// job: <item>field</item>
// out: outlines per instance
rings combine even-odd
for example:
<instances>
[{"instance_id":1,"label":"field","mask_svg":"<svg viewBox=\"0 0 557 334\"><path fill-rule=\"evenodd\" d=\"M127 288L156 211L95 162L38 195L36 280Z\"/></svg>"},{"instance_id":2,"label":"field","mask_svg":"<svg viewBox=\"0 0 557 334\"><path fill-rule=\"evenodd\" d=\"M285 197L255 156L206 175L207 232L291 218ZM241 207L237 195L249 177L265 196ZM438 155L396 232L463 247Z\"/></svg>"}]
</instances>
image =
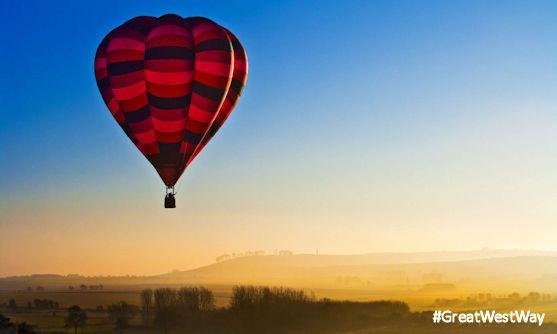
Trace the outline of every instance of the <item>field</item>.
<instances>
[{"instance_id":1,"label":"field","mask_svg":"<svg viewBox=\"0 0 557 334\"><path fill-rule=\"evenodd\" d=\"M72 305L78 305L90 309L95 309L100 305L104 306L121 301L136 305L140 303L139 295L141 290L152 286L140 285L142 286L125 286L99 291L78 291L58 290L36 291L0 291L0 304L7 303L10 298L14 298L18 305L23 305L35 299L51 299L59 302L61 307L68 307ZM339 300L365 301L380 300L402 300L409 304L412 311L424 311L433 309L435 305L434 301L439 298L452 299L458 298L465 299L473 293L404 293L399 291L381 292L359 289L303 289L317 298L327 298ZM545 312L548 320L557 322L557 300L554 299L548 302L508 304L491 305L501 312L517 308L529 308L538 312ZM223 307L229 304L233 285L205 285L213 291L217 307ZM471 309L467 306L451 305L449 309L457 311ZM168 287L179 287L182 285L164 285ZM480 306L484 307L491 306L485 304Z\"/></svg>"},{"instance_id":2,"label":"field","mask_svg":"<svg viewBox=\"0 0 557 334\"><path fill-rule=\"evenodd\" d=\"M522 309L547 313L544 326L540 328L531 326L483 326L431 325L431 313L424 313L418 322L407 323L392 318L388 323L372 324L351 330L338 330L330 333L360 334L375 333L393 333L406 332L411 329L413 333L503 333L557 333L557 325L548 323L557 319L557 301L551 300L529 304L523 299L514 303L503 303L498 299L471 307L470 301L465 302L466 296L446 295L443 300L450 301L449 305L440 305L439 294L404 294L400 293L382 294L364 290L344 289L314 289L304 291L319 300L325 298L363 302L374 300L404 300L409 306L414 318L420 312L436 309L448 309L455 311L486 309L495 309L499 311ZM129 286L99 291L80 291L58 290L34 291L0 291L0 305L4 305L0 312L10 318L12 322L25 322L34 326L39 333L65 333L69 331L64 327L68 306L78 305L85 309L88 317L87 326L78 332L83 333L115 333L114 321L109 318L106 311L106 306L123 301L132 305L140 305L140 291L146 286ZM220 285L207 286L213 292L216 308L223 308L229 305L232 294L232 286ZM125 333L159 333L157 329L142 327L141 316L137 315L130 319L130 327ZM56 309L38 309L32 304L35 299L53 300L59 304ZM18 307L17 309L6 308L10 299L14 299ZM169 333L190 333L190 331L178 330L170 330Z\"/></svg>"}]
</instances>

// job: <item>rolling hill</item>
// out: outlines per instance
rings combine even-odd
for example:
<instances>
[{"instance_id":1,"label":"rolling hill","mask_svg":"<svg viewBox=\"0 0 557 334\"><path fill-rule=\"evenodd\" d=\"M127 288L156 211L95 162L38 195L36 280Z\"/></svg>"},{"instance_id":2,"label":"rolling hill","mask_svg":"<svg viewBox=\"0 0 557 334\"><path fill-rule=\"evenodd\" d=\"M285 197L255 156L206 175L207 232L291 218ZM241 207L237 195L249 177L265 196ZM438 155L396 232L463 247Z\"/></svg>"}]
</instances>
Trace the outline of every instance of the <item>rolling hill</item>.
<instances>
[{"instance_id":1,"label":"rolling hill","mask_svg":"<svg viewBox=\"0 0 557 334\"><path fill-rule=\"evenodd\" d=\"M514 250L480 250L463 252L379 253L352 255L312 255L304 254L280 256L264 255L241 257L216 263L191 270L179 271L152 276L125 276L113 277L105 276L87 277L76 275L56 275L52 274L8 277L0 278L0 290L24 289L29 286L40 286L56 288L65 288L69 285L92 284L102 284L108 288L115 286L159 285L174 284L220 284L224 285L249 284L281 285L318 288L386 290L410 289L419 291L424 285L451 284L461 289L469 289L480 287L487 289L540 289L557 292L557 252L549 252Z\"/></svg>"}]
</instances>

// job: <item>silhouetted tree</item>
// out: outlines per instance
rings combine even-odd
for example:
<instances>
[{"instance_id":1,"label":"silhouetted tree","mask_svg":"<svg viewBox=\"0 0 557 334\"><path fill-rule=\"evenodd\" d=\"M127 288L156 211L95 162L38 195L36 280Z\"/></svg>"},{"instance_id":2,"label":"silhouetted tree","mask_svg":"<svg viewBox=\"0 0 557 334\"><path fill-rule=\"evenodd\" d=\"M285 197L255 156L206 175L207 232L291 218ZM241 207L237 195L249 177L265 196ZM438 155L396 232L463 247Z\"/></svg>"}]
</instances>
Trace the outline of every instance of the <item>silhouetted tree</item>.
<instances>
[{"instance_id":1,"label":"silhouetted tree","mask_svg":"<svg viewBox=\"0 0 557 334\"><path fill-rule=\"evenodd\" d=\"M66 328L74 328L74 333L78 334L77 333L78 328L82 328L86 326L87 316L85 311L81 309L78 305L72 305L68 310L68 314L66 320Z\"/></svg>"},{"instance_id":2,"label":"silhouetted tree","mask_svg":"<svg viewBox=\"0 0 557 334\"><path fill-rule=\"evenodd\" d=\"M206 288L200 286L199 291L199 307L200 311L205 312L211 311L215 309L215 299L213 294L212 291Z\"/></svg>"},{"instance_id":3,"label":"silhouetted tree","mask_svg":"<svg viewBox=\"0 0 557 334\"><path fill-rule=\"evenodd\" d=\"M363 328L371 323L384 323L388 320L397 319L407 316L410 312L408 305L401 302L382 301L372 302L358 302L323 300L316 300L314 296L309 295L302 290L298 290L287 288L273 287L236 286L233 290L230 306L227 310L234 321L228 325L235 327L234 332L249 333L283 333L298 332L301 328L311 333L330 332L332 326L339 327L337 332L342 332L340 328Z\"/></svg>"},{"instance_id":4,"label":"silhouetted tree","mask_svg":"<svg viewBox=\"0 0 557 334\"><path fill-rule=\"evenodd\" d=\"M179 309L181 316L189 317L199 312L199 295L197 289L188 287L183 287L177 291L177 305Z\"/></svg>"},{"instance_id":5,"label":"silhouetted tree","mask_svg":"<svg viewBox=\"0 0 557 334\"><path fill-rule=\"evenodd\" d=\"M176 292L169 288L162 288L154 290L154 301L155 321L157 325L163 329L166 334L171 323L175 320L176 316Z\"/></svg>"},{"instance_id":6,"label":"silhouetted tree","mask_svg":"<svg viewBox=\"0 0 557 334\"><path fill-rule=\"evenodd\" d=\"M513 300L515 300L515 301L520 299L520 294L516 292L514 292L510 294L509 295L508 297Z\"/></svg>"},{"instance_id":7,"label":"silhouetted tree","mask_svg":"<svg viewBox=\"0 0 557 334\"><path fill-rule=\"evenodd\" d=\"M293 255L292 251L288 250L280 250L279 252L279 256L289 256Z\"/></svg>"},{"instance_id":8,"label":"silhouetted tree","mask_svg":"<svg viewBox=\"0 0 557 334\"><path fill-rule=\"evenodd\" d=\"M530 292L527 296L526 298L530 301L534 303L538 303L541 298L541 294L537 292Z\"/></svg>"},{"instance_id":9,"label":"silhouetted tree","mask_svg":"<svg viewBox=\"0 0 557 334\"><path fill-rule=\"evenodd\" d=\"M137 311L137 306L130 305L125 302L121 301L121 302L110 305L107 309L110 319L114 321L116 330L120 333L124 333L122 332L129 327L129 321L134 315Z\"/></svg>"},{"instance_id":10,"label":"silhouetted tree","mask_svg":"<svg viewBox=\"0 0 557 334\"><path fill-rule=\"evenodd\" d=\"M313 300L302 290L296 290L288 288L273 288L265 287L243 286L235 286L233 289L233 293L230 305L232 309L245 309L264 308L270 305L296 305L305 304Z\"/></svg>"},{"instance_id":11,"label":"silhouetted tree","mask_svg":"<svg viewBox=\"0 0 557 334\"><path fill-rule=\"evenodd\" d=\"M33 301L35 308L42 309L55 309L59 307L59 304L53 300L47 299L36 299Z\"/></svg>"},{"instance_id":12,"label":"silhouetted tree","mask_svg":"<svg viewBox=\"0 0 557 334\"><path fill-rule=\"evenodd\" d=\"M215 309L215 305L213 293L209 289L202 287L183 287L177 291L177 305L180 310L182 316L193 316L197 315L201 313L208 312Z\"/></svg>"},{"instance_id":13,"label":"silhouetted tree","mask_svg":"<svg viewBox=\"0 0 557 334\"><path fill-rule=\"evenodd\" d=\"M215 258L216 262L220 262L229 260L232 257L228 254L225 254L221 255Z\"/></svg>"},{"instance_id":14,"label":"silhouetted tree","mask_svg":"<svg viewBox=\"0 0 557 334\"><path fill-rule=\"evenodd\" d=\"M149 326L151 313L152 313L153 301L153 290L151 289L144 289L141 293L141 311L142 315L143 323L145 326Z\"/></svg>"},{"instance_id":15,"label":"silhouetted tree","mask_svg":"<svg viewBox=\"0 0 557 334\"><path fill-rule=\"evenodd\" d=\"M34 328L25 322L19 324L15 324L10 321L10 318L8 318L0 314L0 333L8 333L29 334L33 334L37 333L32 329Z\"/></svg>"}]
</instances>

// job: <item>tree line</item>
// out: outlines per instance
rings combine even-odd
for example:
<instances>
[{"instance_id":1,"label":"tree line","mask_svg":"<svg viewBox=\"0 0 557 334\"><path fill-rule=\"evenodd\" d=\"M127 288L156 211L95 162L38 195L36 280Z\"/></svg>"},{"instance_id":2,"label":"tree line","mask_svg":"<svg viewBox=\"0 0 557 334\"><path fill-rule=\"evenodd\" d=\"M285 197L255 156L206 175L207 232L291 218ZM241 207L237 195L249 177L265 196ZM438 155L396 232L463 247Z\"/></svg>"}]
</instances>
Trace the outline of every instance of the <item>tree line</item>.
<instances>
[{"instance_id":1,"label":"tree line","mask_svg":"<svg viewBox=\"0 0 557 334\"><path fill-rule=\"evenodd\" d=\"M110 322L118 333L123 333L130 327L142 326L146 331L150 329L157 333L167 333L178 329L184 333L282 333L294 331L327 333L333 330L350 330L367 327L371 324L386 325L395 321L424 321L430 324L430 316L411 313L406 303L393 301L358 302L318 299L302 290L280 287L248 286L235 286L227 306L217 308L213 292L205 287L194 287L145 289L140 292L140 306L132 305L122 301L93 311L88 311L75 304L66 310L65 327L76 333L87 326L89 319L88 312L105 312ZM37 306L50 307L51 302L38 300Z\"/></svg>"},{"instance_id":2,"label":"tree line","mask_svg":"<svg viewBox=\"0 0 557 334\"><path fill-rule=\"evenodd\" d=\"M216 307L213 292L205 287L186 287L178 289L163 288L157 289L146 289L141 292L141 305L140 309L143 326L157 328L159 332L166 333L172 329L178 328L185 332L208 333L281 333L297 330L302 331L311 329L317 332L325 333L333 329L342 329L363 328L371 323L377 324L386 323L395 319L415 320L430 322L429 316L416 315L411 313L407 304L402 302L390 301L363 302L335 301L328 299L318 299L302 290L280 287L250 286L235 286L229 304L225 307Z\"/></svg>"}]
</instances>

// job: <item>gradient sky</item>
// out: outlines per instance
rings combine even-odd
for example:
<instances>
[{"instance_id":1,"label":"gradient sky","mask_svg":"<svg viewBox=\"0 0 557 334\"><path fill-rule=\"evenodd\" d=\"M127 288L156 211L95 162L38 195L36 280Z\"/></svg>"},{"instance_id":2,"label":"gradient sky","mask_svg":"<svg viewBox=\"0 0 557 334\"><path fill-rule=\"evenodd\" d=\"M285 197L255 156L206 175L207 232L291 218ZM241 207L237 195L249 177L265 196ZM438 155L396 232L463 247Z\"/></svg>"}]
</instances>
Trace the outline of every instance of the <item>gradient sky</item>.
<instances>
[{"instance_id":1,"label":"gradient sky","mask_svg":"<svg viewBox=\"0 0 557 334\"><path fill-rule=\"evenodd\" d=\"M0 197L0 275L36 273L153 274L211 263L218 254L250 250L290 249L295 252L352 253L383 251L460 250L485 247L557 250L557 1L206 1L20 1L2 2L1 66ZM177 188L177 210L163 210L164 187L154 170L125 137L102 102L94 80L93 59L98 43L107 32L131 17L142 15L158 16L170 12L185 16L207 16L233 31L245 45L251 67L245 91L231 118L181 178Z\"/></svg>"}]
</instances>

